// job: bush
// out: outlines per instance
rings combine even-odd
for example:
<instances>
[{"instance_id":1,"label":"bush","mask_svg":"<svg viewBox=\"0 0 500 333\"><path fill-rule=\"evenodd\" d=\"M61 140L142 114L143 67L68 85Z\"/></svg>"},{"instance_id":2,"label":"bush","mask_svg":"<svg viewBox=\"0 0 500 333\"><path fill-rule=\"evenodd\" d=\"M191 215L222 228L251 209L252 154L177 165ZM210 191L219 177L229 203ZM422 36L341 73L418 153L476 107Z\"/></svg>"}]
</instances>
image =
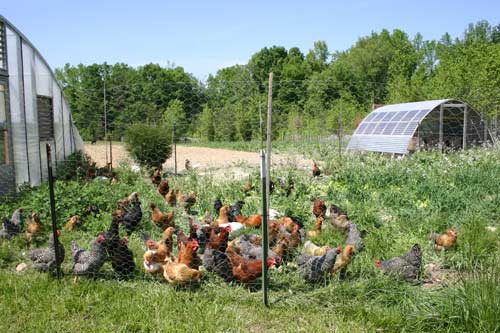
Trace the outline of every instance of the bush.
<instances>
[{"instance_id":1,"label":"bush","mask_svg":"<svg viewBox=\"0 0 500 333\"><path fill-rule=\"evenodd\" d=\"M125 138L126 148L136 162L142 166L153 167L157 167L163 164L171 155L171 144L170 135L161 127L143 124L134 124L127 129Z\"/></svg>"},{"instance_id":2,"label":"bush","mask_svg":"<svg viewBox=\"0 0 500 333\"><path fill-rule=\"evenodd\" d=\"M70 180L84 177L87 169L93 165L93 163L90 157L81 151L77 151L66 157L65 161L58 161L57 166L56 175L57 179L64 180Z\"/></svg>"}]
</instances>

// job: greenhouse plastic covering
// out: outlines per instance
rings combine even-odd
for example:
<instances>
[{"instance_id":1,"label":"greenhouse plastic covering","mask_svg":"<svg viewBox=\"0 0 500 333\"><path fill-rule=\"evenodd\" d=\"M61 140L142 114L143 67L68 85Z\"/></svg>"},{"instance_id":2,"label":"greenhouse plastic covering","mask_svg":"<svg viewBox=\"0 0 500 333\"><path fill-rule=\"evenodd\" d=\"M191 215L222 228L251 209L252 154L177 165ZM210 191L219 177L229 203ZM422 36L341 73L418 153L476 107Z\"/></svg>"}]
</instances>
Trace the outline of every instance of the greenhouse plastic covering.
<instances>
[{"instance_id":1,"label":"greenhouse plastic covering","mask_svg":"<svg viewBox=\"0 0 500 333\"><path fill-rule=\"evenodd\" d=\"M34 187L47 178L46 144L50 143L52 147L52 157L54 166L57 166L57 161L62 161L74 151L83 149L83 142L78 131L74 126L69 108L61 87L47 63L29 41L5 19L0 16L0 22L4 22L6 29L6 37L8 80L8 110L10 117L10 124L9 128L13 156L13 169L15 176L15 184L20 185L27 182ZM51 97L52 105L54 130L53 137L50 141L40 141L38 132L39 128L37 108L37 96Z\"/></svg>"}]
</instances>

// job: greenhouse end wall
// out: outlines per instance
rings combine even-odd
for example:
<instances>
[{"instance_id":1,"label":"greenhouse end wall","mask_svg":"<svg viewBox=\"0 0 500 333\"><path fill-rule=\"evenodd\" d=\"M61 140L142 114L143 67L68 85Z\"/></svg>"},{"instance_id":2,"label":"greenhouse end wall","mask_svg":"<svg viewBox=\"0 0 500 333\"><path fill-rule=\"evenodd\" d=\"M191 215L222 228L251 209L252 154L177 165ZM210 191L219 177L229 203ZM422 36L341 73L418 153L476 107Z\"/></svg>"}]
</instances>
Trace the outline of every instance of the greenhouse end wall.
<instances>
[{"instance_id":1,"label":"greenhouse end wall","mask_svg":"<svg viewBox=\"0 0 500 333\"><path fill-rule=\"evenodd\" d=\"M33 186L39 185L47 176L46 144L50 143L53 151L52 158L57 171L57 161L65 160L67 156L76 151L83 149L83 143L77 129L73 123L69 107L61 87L47 63L33 45L14 27L4 18L0 15L0 24L4 24L6 55L6 73L3 73L3 80L6 87L6 118L4 124L8 133L9 158L5 165L10 161L9 167L0 168L0 185L4 190L0 190L0 196L7 187L16 186L27 183ZM40 100L48 101L49 106L44 114L50 120L49 124L51 136L47 137L40 137L39 129L47 133L45 123L40 121Z\"/></svg>"}]
</instances>

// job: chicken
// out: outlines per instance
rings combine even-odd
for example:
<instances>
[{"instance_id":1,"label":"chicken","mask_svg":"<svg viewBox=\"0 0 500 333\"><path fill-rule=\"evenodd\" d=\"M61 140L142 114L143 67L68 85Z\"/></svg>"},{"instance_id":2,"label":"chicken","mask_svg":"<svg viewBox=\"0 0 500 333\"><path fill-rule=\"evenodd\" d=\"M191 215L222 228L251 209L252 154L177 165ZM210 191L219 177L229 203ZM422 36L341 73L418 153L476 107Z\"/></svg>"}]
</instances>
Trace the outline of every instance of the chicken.
<instances>
[{"instance_id":1,"label":"chicken","mask_svg":"<svg viewBox=\"0 0 500 333\"><path fill-rule=\"evenodd\" d=\"M237 221L236 217L243 214L240 213L245 203L244 201L237 201L234 205L230 206L228 213L228 217L231 222Z\"/></svg>"},{"instance_id":2,"label":"chicken","mask_svg":"<svg viewBox=\"0 0 500 333\"><path fill-rule=\"evenodd\" d=\"M415 244L409 252L401 256L393 258L383 261L380 259L375 260L375 265L382 270L387 273L404 279L409 282L416 282L420 271L422 260L422 255L421 248L419 244Z\"/></svg>"},{"instance_id":3,"label":"chicken","mask_svg":"<svg viewBox=\"0 0 500 333\"><path fill-rule=\"evenodd\" d=\"M96 177L96 169L95 164L91 166L86 170L85 176L85 180L87 181L90 181Z\"/></svg>"},{"instance_id":4,"label":"chicken","mask_svg":"<svg viewBox=\"0 0 500 333\"><path fill-rule=\"evenodd\" d=\"M153 211L152 218L152 222L157 226L163 230L165 230L169 227L174 227L175 229L174 218L174 212L173 210L166 214L161 212L154 203L151 203L150 206Z\"/></svg>"},{"instance_id":5,"label":"chicken","mask_svg":"<svg viewBox=\"0 0 500 333\"><path fill-rule=\"evenodd\" d=\"M190 195L183 195L180 191L178 192L180 193L176 194L179 202L181 206L182 207L186 210L185 211L189 213L192 207L196 203L197 197L196 191Z\"/></svg>"},{"instance_id":6,"label":"chicken","mask_svg":"<svg viewBox=\"0 0 500 333\"><path fill-rule=\"evenodd\" d=\"M189 240L186 244L182 243L176 260L176 263L184 264L193 269L198 269L201 264L201 260L197 253L198 247L198 242L195 240Z\"/></svg>"},{"instance_id":7,"label":"chicken","mask_svg":"<svg viewBox=\"0 0 500 333\"><path fill-rule=\"evenodd\" d=\"M348 231L346 240L346 244L351 245L353 246L355 251L358 252L362 251L364 248L364 241L362 237L361 233L358 229L356 224L350 222L348 225Z\"/></svg>"},{"instance_id":8,"label":"chicken","mask_svg":"<svg viewBox=\"0 0 500 333\"><path fill-rule=\"evenodd\" d=\"M185 161L185 166L184 164L185 170L189 170L188 171L192 169L190 161L187 159Z\"/></svg>"},{"instance_id":9,"label":"chicken","mask_svg":"<svg viewBox=\"0 0 500 333\"><path fill-rule=\"evenodd\" d=\"M143 215L141 207L141 203L138 196L138 192L134 192L129 196L129 200L127 205L121 207L121 214L123 219L122 224L126 231L126 235L129 237L139 226L142 219L142 215Z\"/></svg>"},{"instance_id":10,"label":"chicken","mask_svg":"<svg viewBox=\"0 0 500 333\"><path fill-rule=\"evenodd\" d=\"M253 234L240 236L236 239L228 244L228 249L235 252L240 255L244 258L249 259L257 259L261 260L263 256L261 240L260 236ZM281 262L281 257L277 253L272 250L268 250L268 257L278 258Z\"/></svg>"},{"instance_id":11,"label":"chicken","mask_svg":"<svg viewBox=\"0 0 500 333\"><path fill-rule=\"evenodd\" d=\"M226 224L229 222L229 218L228 213L229 215L230 206L226 205L220 208L218 218L214 221L213 226L218 228L219 224Z\"/></svg>"},{"instance_id":12,"label":"chicken","mask_svg":"<svg viewBox=\"0 0 500 333\"><path fill-rule=\"evenodd\" d=\"M330 221L331 225L340 230L344 231L348 230L349 226L349 220L347 214L341 210L337 206L332 204L330 207Z\"/></svg>"},{"instance_id":13,"label":"chicken","mask_svg":"<svg viewBox=\"0 0 500 333\"><path fill-rule=\"evenodd\" d=\"M29 247L33 241L41 237L44 230L43 226L41 222L40 216L37 212L33 212L31 216L27 218L26 223L26 238L28 246Z\"/></svg>"},{"instance_id":14,"label":"chicken","mask_svg":"<svg viewBox=\"0 0 500 333\"><path fill-rule=\"evenodd\" d=\"M9 239L21 233L24 226L23 223L23 215L22 217L23 209L19 208L15 210L10 219L4 217L2 229L0 231L0 239Z\"/></svg>"},{"instance_id":15,"label":"chicken","mask_svg":"<svg viewBox=\"0 0 500 333\"><path fill-rule=\"evenodd\" d=\"M337 255L334 267L332 273L332 275L341 270L345 270L351 261L354 250L354 248L352 245L348 245L346 246L345 246L341 253ZM340 250L340 247L337 249Z\"/></svg>"},{"instance_id":16,"label":"chicken","mask_svg":"<svg viewBox=\"0 0 500 333\"><path fill-rule=\"evenodd\" d=\"M252 183L248 183L243 186L242 190L245 195L249 195L252 190L254 189L254 185Z\"/></svg>"},{"instance_id":17,"label":"chicken","mask_svg":"<svg viewBox=\"0 0 500 333\"><path fill-rule=\"evenodd\" d=\"M231 262L234 279L244 283L247 288L258 278L262 275L262 260L258 260L246 259L241 256L230 250L226 252ZM269 267L276 265L279 261L275 258L268 258L266 264Z\"/></svg>"},{"instance_id":18,"label":"chicken","mask_svg":"<svg viewBox=\"0 0 500 333\"><path fill-rule=\"evenodd\" d=\"M232 271L233 270L231 262L227 254L218 250L212 249L207 247L203 255L203 265L207 271L212 271L224 279L225 282L230 282L234 279Z\"/></svg>"},{"instance_id":19,"label":"chicken","mask_svg":"<svg viewBox=\"0 0 500 333\"><path fill-rule=\"evenodd\" d=\"M128 247L128 238L126 237L120 240L113 240L109 247L107 252L109 256L113 270L121 277L130 277L135 271L135 263L132 251Z\"/></svg>"},{"instance_id":20,"label":"chicken","mask_svg":"<svg viewBox=\"0 0 500 333\"><path fill-rule=\"evenodd\" d=\"M324 201L317 198L315 200L314 198L313 209L313 214L314 214L316 218L323 217L325 216L327 208L325 203Z\"/></svg>"},{"instance_id":21,"label":"chicken","mask_svg":"<svg viewBox=\"0 0 500 333\"><path fill-rule=\"evenodd\" d=\"M313 256L306 254L302 254L298 256L296 260L298 265L299 271L307 282L313 283L317 283L322 281L331 273L333 268L335 264L336 258L339 253L338 249L333 249L328 251L322 256Z\"/></svg>"},{"instance_id":22,"label":"chicken","mask_svg":"<svg viewBox=\"0 0 500 333\"><path fill-rule=\"evenodd\" d=\"M58 229L56 232L56 236L55 240L53 232L49 235L48 247L44 249L35 249L30 252L30 258L33 263L33 268L40 271L51 271L55 269L57 265L60 265L64 260L65 255L65 251L63 245L59 242L60 232ZM57 247L57 253L56 255L55 247Z\"/></svg>"},{"instance_id":23,"label":"chicken","mask_svg":"<svg viewBox=\"0 0 500 333\"><path fill-rule=\"evenodd\" d=\"M92 214L97 215L99 213L99 209L96 205L90 204L92 205L88 205L85 209L85 215L87 215L87 216Z\"/></svg>"},{"instance_id":24,"label":"chicken","mask_svg":"<svg viewBox=\"0 0 500 333\"><path fill-rule=\"evenodd\" d=\"M241 215L236 216L236 221L243 224L248 227L253 227L258 228L261 226L262 222L262 215L258 214L254 214L247 217L244 217Z\"/></svg>"},{"instance_id":25,"label":"chicken","mask_svg":"<svg viewBox=\"0 0 500 333\"><path fill-rule=\"evenodd\" d=\"M68 231L72 231L76 228L75 227L81 226L82 222L80 217L77 215L75 215L70 218L70 220L66 223L65 227Z\"/></svg>"},{"instance_id":26,"label":"chicken","mask_svg":"<svg viewBox=\"0 0 500 333\"><path fill-rule=\"evenodd\" d=\"M215 211L217 215L219 214L220 210L223 206L223 204L220 198L216 198L214 201L213 206Z\"/></svg>"},{"instance_id":27,"label":"chicken","mask_svg":"<svg viewBox=\"0 0 500 333\"><path fill-rule=\"evenodd\" d=\"M331 250L331 246L324 246L320 247L308 240L304 243L303 252L303 253L314 256L320 256L325 255L327 251Z\"/></svg>"},{"instance_id":28,"label":"chicken","mask_svg":"<svg viewBox=\"0 0 500 333\"><path fill-rule=\"evenodd\" d=\"M152 183L158 187L161 181L161 167L156 167L151 177Z\"/></svg>"},{"instance_id":29,"label":"chicken","mask_svg":"<svg viewBox=\"0 0 500 333\"><path fill-rule=\"evenodd\" d=\"M172 189L171 188L165 196L165 199L170 206L176 206L177 202L176 192Z\"/></svg>"},{"instance_id":30,"label":"chicken","mask_svg":"<svg viewBox=\"0 0 500 333\"><path fill-rule=\"evenodd\" d=\"M210 233L208 247L214 249L216 249L222 252L225 252L227 248L228 244L229 234L231 232L230 228L225 227L227 228L212 228ZM218 229L220 230L215 230Z\"/></svg>"},{"instance_id":31,"label":"chicken","mask_svg":"<svg viewBox=\"0 0 500 333\"><path fill-rule=\"evenodd\" d=\"M201 272L195 269L191 268L185 264L175 262L168 258L167 258L164 268L163 276L170 284L175 285L185 285L191 283L198 283L201 278Z\"/></svg>"},{"instance_id":32,"label":"chicken","mask_svg":"<svg viewBox=\"0 0 500 333\"><path fill-rule=\"evenodd\" d=\"M449 249L455 245L457 240L457 231L454 229L448 229L445 234L431 234L430 238L433 239L435 245L435 250L439 251L443 249Z\"/></svg>"},{"instance_id":33,"label":"chicken","mask_svg":"<svg viewBox=\"0 0 500 333\"><path fill-rule=\"evenodd\" d=\"M169 227L163 233L162 238L159 242L155 242L146 234L142 232L142 237L145 241L147 249L143 257L144 261L144 269L150 273L158 273L163 270L163 264L166 259L171 257L173 248L173 233L175 232L175 228Z\"/></svg>"},{"instance_id":34,"label":"chicken","mask_svg":"<svg viewBox=\"0 0 500 333\"><path fill-rule=\"evenodd\" d=\"M319 177L321 175L321 171L316 162L313 162L313 164L312 173L313 177Z\"/></svg>"},{"instance_id":35,"label":"chicken","mask_svg":"<svg viewBox=\"0 0 500 333\"><path fill-rule=\"evenodd\" d=\"M158 192L163 196L161 197L165 197L169 191L170 190L169 183L168 179L165 179L161 181L158 187Z\"/></svg>"},{"instance_id":36,"label":"chicken","mask_svg":"<svg viewBox=\"0 0 500 333\"><path fill-rule=\"evenodd\" d=\"M295 184L293 180L289 178L288 180L285 179L280 177L279 179L278 177L278 184L281 190L285 191L285 196L289 196L294 189L295 188Z\"/></svg>"},{"instance_id":37,"label":"chicken","mask_svg":"<svg viewBox=\"0 0 500 333\"><path fill-rule=\"evenodd\" d=\"M307 237L312 238L318 237L320 235L323 221L324 221L324 218L321 216L319 216L313 228L313 230L307 231Z\"/></svg>"},{"instance_id":38,"label":"chicken","mask_svg":"<svg viewBox=\"0 0 500 333\"><path fill-rule=\"evenodd\" d=\"M93 242L90 250L85 250L81 249L75 241L71 241L71 252L73 259L73 265L72 270L73 274L78 275L92 275L97 274L100 269L104 263L106 259L106 252L104 243L106 240L103 234L99 234Z\"/></svg>"}]
</instances>

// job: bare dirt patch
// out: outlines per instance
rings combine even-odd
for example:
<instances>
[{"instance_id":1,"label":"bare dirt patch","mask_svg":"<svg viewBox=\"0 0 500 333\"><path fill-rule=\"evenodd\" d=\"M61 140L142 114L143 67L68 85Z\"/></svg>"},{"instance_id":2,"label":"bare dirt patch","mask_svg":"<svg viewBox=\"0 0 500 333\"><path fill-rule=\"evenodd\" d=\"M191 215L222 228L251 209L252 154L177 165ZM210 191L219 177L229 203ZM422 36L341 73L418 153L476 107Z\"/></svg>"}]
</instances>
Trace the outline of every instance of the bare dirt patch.
<instances>
[{"instance_id":1,"label":"bare dirt patch","mask_svg":"<svg viewBox=\"0 0 500 333\"><path fill-rule=\"evenodd\" d=\"M218 169L225 172L229 172L233 171L237 174L238 178L245 177L248 173L239 169L241 165L256 167L260 167L260 157L258 153L231 150L200 147L193 147L177 146L177 166L179 173L185 169L185 160L189 160L193 168L202 172L209 170ZM303 169L310 169L312 166L312 160L306 159L299 155L276 154L272 156L272 162L273 166L288 166ZM100 166L104 166L106 162L106 147L102 142L95 145L85 143L85 152ZM117 165L121 163L133 163L126 151L123 144L119 143L113 143L113 165ZM174 160L173 156L166 161L164 167L168 170L174 170Z\"/></svg>"}]
</instances>

